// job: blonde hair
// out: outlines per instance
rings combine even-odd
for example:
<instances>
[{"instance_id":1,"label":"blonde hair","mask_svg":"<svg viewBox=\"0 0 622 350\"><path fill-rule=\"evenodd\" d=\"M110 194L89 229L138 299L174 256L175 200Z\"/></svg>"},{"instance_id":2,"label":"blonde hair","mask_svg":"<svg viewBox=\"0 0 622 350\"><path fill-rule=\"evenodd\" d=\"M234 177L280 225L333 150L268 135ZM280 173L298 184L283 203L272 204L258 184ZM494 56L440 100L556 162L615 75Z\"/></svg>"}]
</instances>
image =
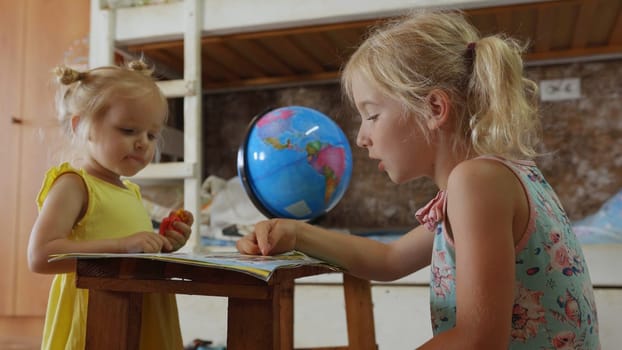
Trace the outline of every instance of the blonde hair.
<instances>
[{"instance_id":1,"label":"blonde hair","mask_svg":"<svg viewBox=\"0 0 622 350\"><path fill-rule=\"evenodd\" d=\"M366 39L353 54L342 71L342 88L347 99L353 104L352 79L355 74L359 74L386 95L402 104L406 115L419 117L415 120L428 141L431 133L425 126L423 117L431 112L426 100L430 92L438 88L448 94L454 116L456 135L453 147L472 148L478 155L495 154L514 159L532 158L537 155L535 148L540 138L540 120L537 111L537 85L523 76L523 62L521 56L525 49L516 40L499 35L480 38L476 29L458 11L416 11L403 18L389 22L372 30Z\"/></svg>"},{"instance_id":2,"label":"blonde hair","mask_svg":"<svg viewBox=\"0 0 622 350\"><path fill-rule=\"evenodd\" d=\"M154 71L141 60L128 62L125 66L108 66L100 67L81 72L66 66L58 66L53 70L60 85L56 97L56 105L58 117L64 132L71 137L73 144L81 144L87 139L89 130L95 120L101 117L114 101L116 99L131 99L153 98L161 105L167 118L168 112L168 101L156 84L152 75ZM80 116L80 122L76 131L72 130L71 120L73 116Z\"/></svg>"}]
</instances>

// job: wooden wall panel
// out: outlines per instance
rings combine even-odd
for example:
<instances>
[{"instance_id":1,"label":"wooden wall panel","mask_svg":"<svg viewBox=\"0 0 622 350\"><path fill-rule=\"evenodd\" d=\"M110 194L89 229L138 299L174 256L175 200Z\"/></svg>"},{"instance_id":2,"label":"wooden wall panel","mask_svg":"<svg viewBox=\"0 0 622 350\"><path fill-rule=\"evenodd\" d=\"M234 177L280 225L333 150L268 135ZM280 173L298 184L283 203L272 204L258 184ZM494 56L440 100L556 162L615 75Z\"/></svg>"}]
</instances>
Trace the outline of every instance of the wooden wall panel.
<instances>
[{"instance_id":1,"label":"wooden wall panel","mask_svg":"<svg viewBox=\"0 0 622 350\"><path fill-rule=\"evenodd\" d=\"M56 163L59 136L53 105L54 88L51 69L58 64L67 63L67 59L75 59L76 51L84 50L83 39L88 36L89 26L89 1L67 0L43 1L31 0L27 2L25 41L24 73L23 106L24 123L21 144L23 159L19 168L20 179L19 190L20 196L17 229L18 238L17 247L16 315L42 315L45 309L51 276L38 275L30 272L27 267L26 252L30 230L37 213L35 201L45 170L51 165Z\"/></svg>"},{"instance_id":2,"label":"wooden wall panel","mask_svg":"<svg viewBox=\"0 0 622 350\"><path fill-rule=\"evenodd\" d=\"M10 0L0 0L0 53L0 86L0 164L6 168L0 173L0 192L2 196L0 203L0 213L3 213L3 232L0 236L0 263L2 274L0 281L0 316L14 313L14 305L15 295L13 287L15 283L16 237L16 213L18 200L17 191L17 168L19 153L20 125L17 121L21 118L20 109L20 92L22 87L21 72L23 68L21 57L23 49L24 2L17 2Z\"/></svg>"}]
</instances>

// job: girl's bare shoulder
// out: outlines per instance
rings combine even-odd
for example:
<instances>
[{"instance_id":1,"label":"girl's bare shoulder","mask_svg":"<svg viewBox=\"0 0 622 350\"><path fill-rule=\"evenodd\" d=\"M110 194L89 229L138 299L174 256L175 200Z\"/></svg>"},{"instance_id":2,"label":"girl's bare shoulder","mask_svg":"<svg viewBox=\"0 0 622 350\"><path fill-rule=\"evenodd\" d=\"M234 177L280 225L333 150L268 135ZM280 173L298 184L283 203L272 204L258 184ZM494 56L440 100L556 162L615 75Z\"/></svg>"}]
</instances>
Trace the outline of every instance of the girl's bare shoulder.
<instances>
[{"instance_id":1,"label":"girl's bare shoulder","mask_svg":"<svg viewBox=\"0 0 622 350\"><path fill-rule=\"evenodd\" d=\"M473 203L475 200L480 201L483 206L494 206L514 202L514 197L522 195L522 187L516 175L505 165L498 161L487 159L471 159L460 163L453 169L449 176L447 190L448 196L465 201L461 204Z\"/></svg>"},{"instance_id":2,"label":"girl's bare shoulder","mask_svg":"<svg viewBox=\"0 0 622 350\"><path fill-rule=\"evenodd\" d=\"M488 187L505 186L515 184L518 180L511 170L505 165L502 162L490 159L477 158L463 161L454 167L449 176L448 182L448 186L454 185L460 187Z\"/></svg>"}]
</instances>

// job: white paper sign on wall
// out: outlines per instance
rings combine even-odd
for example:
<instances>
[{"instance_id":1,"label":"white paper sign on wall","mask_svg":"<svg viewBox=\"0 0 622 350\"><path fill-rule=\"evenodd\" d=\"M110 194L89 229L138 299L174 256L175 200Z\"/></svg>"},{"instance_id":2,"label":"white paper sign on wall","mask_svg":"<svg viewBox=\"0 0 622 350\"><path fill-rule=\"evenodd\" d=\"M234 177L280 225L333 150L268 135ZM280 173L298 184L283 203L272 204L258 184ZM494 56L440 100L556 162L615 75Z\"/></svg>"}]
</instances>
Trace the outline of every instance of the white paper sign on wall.
<instances>
[{"instance_id":1,"label":"white paper sign on wall","mask_svg":"<svg viewBox=\"0 0 622 350\"><path fill-rule=\"evenodd\" d=\"M543 101L555 101L579 99L581 96L581 83L580 78L569 78L565 79L544 80L540 81L540 99Z\"/></svg>"}]
</instances>

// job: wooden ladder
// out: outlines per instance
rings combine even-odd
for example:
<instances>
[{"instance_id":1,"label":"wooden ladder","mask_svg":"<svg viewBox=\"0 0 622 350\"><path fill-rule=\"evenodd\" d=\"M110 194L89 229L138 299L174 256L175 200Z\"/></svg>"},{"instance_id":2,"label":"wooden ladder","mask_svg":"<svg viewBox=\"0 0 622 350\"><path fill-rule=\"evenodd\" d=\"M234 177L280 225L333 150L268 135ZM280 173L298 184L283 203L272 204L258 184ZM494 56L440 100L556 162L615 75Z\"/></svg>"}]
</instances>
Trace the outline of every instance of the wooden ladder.
<instances>
[{"instance_id":1,"label":"wooden ladder","mask_svg":"<svg viewBox=\"0 0 622 350\"><path fill-rule=\"evenodd\" d=\"M182 251L191 251L200 248L200 221L198 217L201 208L200 193L202 181L202 150L201 143L202 121L201 42L203 0L183 0L183 17L178 20L184 24L183 40L184 44L184 70L183 79L158 82L159 86L167 98L183 97L184 138L183 147L183 162L152 163L132 178L138 180L158 181L171 180L184 180L184 207L196 216L192 229L192 236ZM91 0L91 26L89 42L89 68L114 64L114 60L117 19L117 12L121 9L109 8L107 0Z\"/></svg>"}]
</instances>

